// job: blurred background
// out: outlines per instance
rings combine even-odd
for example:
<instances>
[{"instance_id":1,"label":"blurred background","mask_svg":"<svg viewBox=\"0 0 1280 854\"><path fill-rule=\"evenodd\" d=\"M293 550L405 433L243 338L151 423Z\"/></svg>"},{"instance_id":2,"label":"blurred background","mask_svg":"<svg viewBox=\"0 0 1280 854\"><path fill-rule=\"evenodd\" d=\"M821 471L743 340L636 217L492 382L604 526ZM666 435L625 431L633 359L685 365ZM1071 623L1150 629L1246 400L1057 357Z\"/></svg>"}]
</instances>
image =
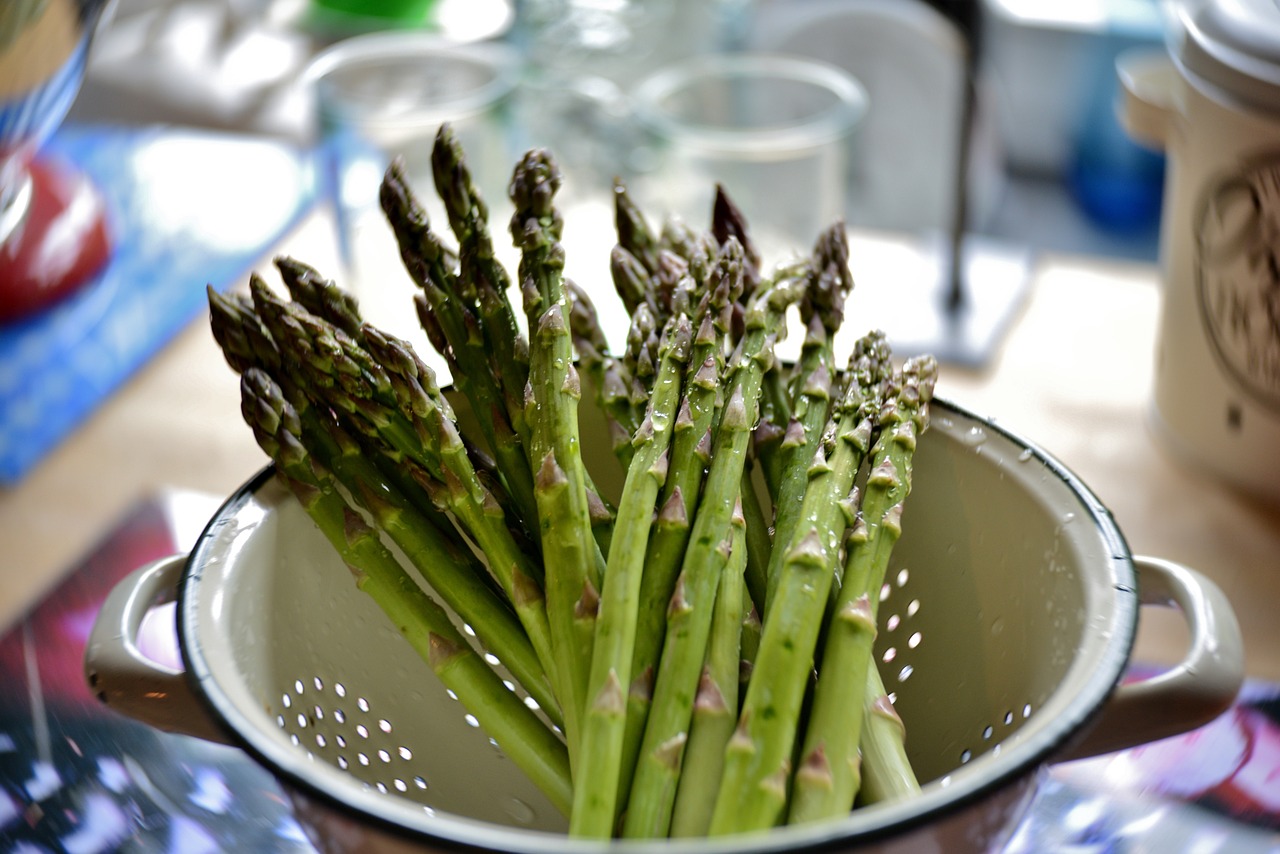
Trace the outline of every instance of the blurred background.
<instances>
[{"instance_id":1,"label":"blurred background","mask_svg":"<svg viewBox=\"0 0 1280 854\"><path fill-rule=\"evenodd\" d=\"M734 96L674 94L658 109L650 80L707 58L771 55L810 62L829 84L852 89L834 163L828 150L817 174L741 181L761 198L744 200L749 220L783 213L843 217L852 230L855 310L888 332L898 353L929 351L952 363L981 369L990 363L1025 299L1031 266L1045 252L1149 263L1156 261L1164 160L1127 139L1117 120L1115 58L1130 47L1162 45L1162 13L1157 0L723 0L683 3L672 0L16 0L0 5L0 401L0 484L15 481L203 309L205 286L231 287L316 211L336 221L334 275L358 293L370 319L410 338L403 295L368 283L404 277L375 200L388 149L424 160L440 118L454 118L500 232L509 166L529 146L549 146L567 173L562 203L587 207L571 219L586 248L570 251L572 276L595 280L608 259L611 181L619 177L640 188L646 212L661 216L689 186L711 187L706 175L676 171L668 151L679 147L663 109L681 110L695 140L723 111L736 122ZM347 47L380 35L407 45L408 66L374 68L382 41L352 60ZM784 115L744 120L785 123L804 108L788 93L768 101L757 87L743 101ZM802 251L825 222L804 221L794 247ZM473 97L488 99L482 122L465 127ZM749 169L778 155L760 148L745 158ZM829 119L820 103L806 120L817 126ZM370 230L354 212L362 204L377 222ZM429 173L411 175L427 198ZM442 57L461 51L474 68Z\"/></svg>"},{"instance_id":2,"label":"blurred background","mask_svg":"<svg viewBox=\"0 0 1280 854\"><path fill-rule=\"evenodd\" d=\"M66 122L195 127L276 138L304 147L317 138L305 68L318 51L343 39L377 30L429 32L450 43L500 42L518 50L522 112L511 122L511 149L548 144L577 172L581 184L644 168L621 141L630 133L628 100L643 77L682 58L715 53L773 52L817 59L844 69L868 89L871 109L854 137L853 174L846 215L852 226L912 232L961 228L1043 249L1145 259L1155 258L1163 162L1125 137L1115 117L1115 57L1128 47L1162 41L1158 0L835 0L453 0L45 0L20 0L0 13L9 43L3 61L14 95L24 76L41 76L34 55L54 71L76 40L23 54L22 42L41 38L35 25L66 6L97 26L83 66L83 88L72 104Z\"/></svg>"},{"instance_id":3,"label":"blurred background","mask_svg":"<svg viewBox=\"0 0 1280 854\"><path fill-rule=\"evenodd\" d=\"M491 123L467 144L503 243L505 179L523 147L551 146L564 167L568 263L578 263L577 228L607 257L611 180L641 183L659 169L660 151L642 131L644 84L679 64L714 57L768 54L813 61L853 82L865 97L840 158L839 212L849 225L855 280L852 332L884 327L899 354L928 349L943 358L947 397L1033 439L1081 476L1122 525L1132 548L1206 570L1229 592L1246 632L1250 675L1266 679L1267 715L1244 709L1199 741L1194 761L1175 748L1121 760L1055 775L1010 851L1095 850L1114 835L1144 836L1130 850L1173 850L1151 840L1151 828L1196 850L1277 850L1275 687L1280 674L1275 606L1280 512L1166 455L1146 430L1160 296L1160 216L1166 161L1127 138L1117 118L1116 58L1133 47L1165 53L1165 0L153 0L0 0L0 543L0 631L0 652L35 648L58 661L48 698L98 724L103 711L80 681L80 646L109 582L151 558L190 547L213 508L264 462L238 415L239 389L208 334L206 288L244 288L252 269L271 275L271 255L287 251L347 284L354 269L342 207L378 183L364 142L335 133L361 118L319 103L346 95L389 112L388 128L405 130L394 116L455 87L492 89ZM138 770L99 761L92 747L145 759L149 797L168 814L174 791L196 790L189 810L229 837L247 829L282 838L275 825L243 821L244 803L282 819L278 795L259 796L239 755L225 781L198 762L157 749L149 730L136 745L85 739L13 736L0 717L0 822L0 832L89 836L95 821L114 821L104 839L124 838L145 823L153 836L203 829L110 809L81 821L81 811L136 792L118 782ZM501 70L486 78L421 75L326 89L317 74L354 40L380 34L465 52ZM1244 848L1204 812L1161 811L1124 793L1160 789L1267 827L1266 847ZM1181 618L1146 614L1134 661L1175 662L1186 637ZM0 688L26 728L47 698ZM588 257L586 283L604 304L607 269ZM49 744L73 756L50 776ZM413 320L407 289L393 296L401 319ZM34 656L13 655L11 673L29 673ZM376 301L378 289L359 285L362 309ZM831 189L813 186L776 197L780 201ZM173 850L228 850L216 843Z\"/></svg>"},{"instance_id":4,"label":"blurred background","mask_svg":"<svg viewBox=\"0 0 1280 854\"><path fill-rule=\"evenodd\" d=\"M1161 43L1163 31L1157 0L761 0L381 0L116 0L93 46L82 93L72 108L69 121L183 124L276 136L304 143L312 132L304 93L296 86L311 55L337 40L378 29L427 30L456 42L499 41L517 46L523 61L522 86L538 108L522 129L529 144L555 144L565 162L590 162L607 174L626 167L585 148L603 145L599 134L581 134L584 123L619 122L634 83L667 63L698 54L756 50L814 57L847 69L870 90L871 110L857 137L859 192L850 197L850 224L885 229L947 229L954 215L957 159L966 132L970 228L1045 249L1154 259L1163 163L1125 138L1114 115L1116 55L1130 46ZM973 115L964 129L965 85L970 71L975 91Z\"/></svg>"}]
</instances>

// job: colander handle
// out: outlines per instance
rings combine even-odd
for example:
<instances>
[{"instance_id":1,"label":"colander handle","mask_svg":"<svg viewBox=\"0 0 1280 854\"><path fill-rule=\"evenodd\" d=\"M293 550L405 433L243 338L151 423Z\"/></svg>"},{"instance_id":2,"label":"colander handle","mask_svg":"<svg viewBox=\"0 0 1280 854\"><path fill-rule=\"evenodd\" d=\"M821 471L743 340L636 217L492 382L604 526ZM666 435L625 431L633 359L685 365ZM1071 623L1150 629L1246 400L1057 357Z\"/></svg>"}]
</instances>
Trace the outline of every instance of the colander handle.
<instances>
[{"instance_id":1,"label":"colander handle","mask_svg":"<svg viewBox=\"0 0 1280 854\"><path fill-rule=\"evenodd\" d=\"M1190 646L1183 661L1158 675L1118 686L1104 708L1093 730L1061 759L1078 759L1125 749L1186 732L1212 721L1230 707L1238 695L1244 678L1242 637L1233 609L1221 589L1204 575L1171 561L1149 557L1135 557L1141 604L1178 608L1188 623Z\"/></svg>"},{"instance_id":2,"label":"colander handle","mask_svg":"<svg viewBox=\"0 0 1280 854\"><path fill-rule=\"evenodd\" d=\"M174 601L186 554L178 554L152 562L134 571L114 587L105 600L94 623L85 652L84 669L88 684L99 700L120 713L164 731L194 736L217 743L230 743L225 731L212 720L188 685L184 672L148 658L138 645L139 633L147 613L159 605Z\"/></svg>"}]
</instances>

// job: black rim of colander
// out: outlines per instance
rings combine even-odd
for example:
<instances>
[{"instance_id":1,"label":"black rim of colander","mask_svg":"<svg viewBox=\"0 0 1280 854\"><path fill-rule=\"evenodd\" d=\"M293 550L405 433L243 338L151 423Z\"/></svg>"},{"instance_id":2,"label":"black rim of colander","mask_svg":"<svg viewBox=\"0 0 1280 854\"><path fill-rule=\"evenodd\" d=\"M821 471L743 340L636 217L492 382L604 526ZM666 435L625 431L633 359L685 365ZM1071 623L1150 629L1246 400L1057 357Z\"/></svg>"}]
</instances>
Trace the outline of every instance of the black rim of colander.
<instances>
[{"instance_id":1,"label":"black rim of colander","mask_svg":"<svg viewBox=\"0 0 1280 854\"><path fill-rule=\"evenodd\" d=\"M501 827L455 815L431 817L408 809L398 816L394 799L374 793L353 792L363 804L353 804L310 779L307 761L268 738L256 739L252 722L242 716L214 680L199 645L193 642L199 630L198 593L204 565L218 529L274 477L276 468L269 464L228 497L208 523L190 554L177 591L177 636L191 691L229 738L285 784L362 825L370 825L391 836L459 851L496 851L517 854L572 854L606 850L617 851L716 854L720 852L824 852L841 850L903 836L972 807L977 808L1000 791L1034 775L1085 733L1124 674L1136 636L1138 600L1136 575L1131 552L1110 511L1077 475L1035 443L950 401L934 399L935 416L953 414L974 421L1020 448L1024 459L1035 459L1073 493L1107 547L1116 602L1108 641L1091 675L1060 715L1016 747L1017 761L1006 761L998 773L989 773L943 790L926 784L924 792L908 801L858 810L855 829L844 819L807 826L783 828L757 838L731 837L720 839L592 842L567 838L560 834Z\"/></svg>"}]
</instances>

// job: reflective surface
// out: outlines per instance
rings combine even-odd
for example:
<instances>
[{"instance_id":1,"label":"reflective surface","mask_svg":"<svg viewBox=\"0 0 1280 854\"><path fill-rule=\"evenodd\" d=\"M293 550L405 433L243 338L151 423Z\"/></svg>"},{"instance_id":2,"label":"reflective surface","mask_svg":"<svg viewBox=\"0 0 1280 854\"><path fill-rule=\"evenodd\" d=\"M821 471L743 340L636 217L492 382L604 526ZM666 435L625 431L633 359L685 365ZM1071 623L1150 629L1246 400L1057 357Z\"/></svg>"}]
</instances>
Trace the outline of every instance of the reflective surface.
<instances>
[{"instance_id":1,"label":"reflective surface","mask_svg":"<svg viewBox=\"0 0 1280 854\"><path fill-rule=\"evenodd\" d=\"M39 161L42 145L62 120L74 100L84 74L89 45L106 0L18 0L0 7L0 322L24 316L45 307L91 280L108 260L107 233L103 204L88 182L65 167Z\"/></svg>"},{"instance_id":2,"label":"reflective surface","mask_svg":"<svg viewBox=\"0 0 1280 854\"><path fill-rule=\"evenodd\" d=\"M0 634L0 835L0 849L159 852L313 852L293 816L295 810L268 774L237 749L159 732L111 712L94 699L80 676L84 641L99 603L114 583L145 562L190 547L221 499L200 493L164 492L141 502L28 616ZM1250 683L1236 708L1194 733L1135 750L1057 766L1039 780L1031 805L1003 850L1009 854L1045 851L1274 851L1280 842L1280 798L1271 782L1280 770L1280 687L1267 683ZM142 640L148 653L160 661L177 662L171 608L162 607L144 625Z\"/></svg>"}]
</instances>

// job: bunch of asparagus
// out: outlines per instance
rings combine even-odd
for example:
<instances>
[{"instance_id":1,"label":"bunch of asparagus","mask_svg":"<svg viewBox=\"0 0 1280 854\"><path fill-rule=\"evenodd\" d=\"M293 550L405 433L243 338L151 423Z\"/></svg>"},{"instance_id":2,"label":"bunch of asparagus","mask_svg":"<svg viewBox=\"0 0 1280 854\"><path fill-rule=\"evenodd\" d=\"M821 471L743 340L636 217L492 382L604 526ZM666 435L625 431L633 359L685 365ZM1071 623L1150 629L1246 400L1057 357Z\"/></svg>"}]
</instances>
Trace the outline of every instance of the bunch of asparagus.
<instances>
[{"instance_id":1,"label":"bunch of asparagus","mask_svg":"<svg viewBox=\"0 0 1280 854\"><path fill-rule=\"evenodd\" d=\"M903 750L903 729L871 660L879 591L910 487L912 451L926 425L937 365L927 356L894 367L883 333L869 332L840 367L832 346L852 284L845 231L838 222L819 237L809 256L763 272L744 217L721 187L705 233L670 220L655 232L621 183L615 185L616 234L610 276L631 320L623 353L612 353L588 295L564 276L563 219L554 202L562 177L549 153L532 150L516 165L509 187L524 324L508 298L513 280L496 258L487 212L454 134L444 125L431 152L435 187L444 204L454 245L429 221L397 163L385 174L380 200L413 281L418 318L480 429L468 436L433 374L408 344L362 321L354 299L317 271L291 258L276 260L288 300L254 275L247 295L209 293L214 336L241 379L243 415L285 482L370 595L504 751L568 815L571 834L587 837L727 834L840 815L858 802L900 797L919 788ZM578 411L585 387L607 419L625 483L617 496L602 494L583 460ZM807 330L798 362L780 364L773 351L793 307ZM521 698L481 655L496 656L529 699ZM476 631L471 642L453 626L446 606ZM423 583L408 574L388 545L394 543Z\"/></svg>"}]
</instances>

